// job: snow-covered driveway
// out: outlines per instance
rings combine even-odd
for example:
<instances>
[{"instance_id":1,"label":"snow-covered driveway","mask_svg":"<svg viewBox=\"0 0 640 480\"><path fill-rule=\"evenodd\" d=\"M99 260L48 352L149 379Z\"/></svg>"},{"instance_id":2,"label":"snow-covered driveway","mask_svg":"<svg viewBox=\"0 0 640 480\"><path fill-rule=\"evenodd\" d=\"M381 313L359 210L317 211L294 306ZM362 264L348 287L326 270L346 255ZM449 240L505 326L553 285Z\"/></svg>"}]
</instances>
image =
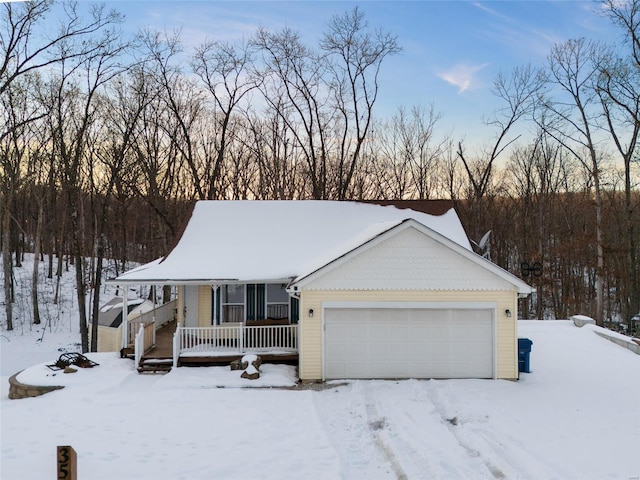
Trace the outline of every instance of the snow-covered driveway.
<instances>
[{"instance_id":1,"label":"snow-covered driveway","mask_svg":"<svg viewBox=\"0 0 640 480\"><path fill-rule=\"evenodd\" d=\"M38 398L12 401L6 398L6 377L3 377L1 407L1 479L6 480L38 479L55 476L55 445L72 445L77 451L80 478L93 479L275 479L497 479L640 479L640 357L596 335L592 329L561 322L520 322L520 335L533 339L532 374L523 374L519 382L482 380L442 380L358 381L330 384L320 391L233 387L248 383L224 368L180 368L166 375L137 375L128 361L103 356L99 367L62 377L69 387ZM292 372L283 366L263 365L262 387L292 382ZM2 348L3 364L12 358L10 349ZM61 376L40 378L59 383ZM14 337L9 345L13 347L21 342Z\"/></svg>"},{"instance_id":2,"label":"snow-covered driveway","mask_svg":"<svg viewBox=\"0 0 640 480\"><path fill-rule=\"evenodd\" d=\"M464 410L454 407L462 400L457 396L469 393L469 384L462 392L449 382L408 380L400 382L360 381L333 390L334 395L326 392L314 399L321 418L326 418L325 425L329 436L341 455L343 478L404 478L408 479L459 478L568 478L557 474L562 470L561 466L547 466L543 459L532 457L526 445L526 433L511 429L504 431L498 429L487 410L486 398L478 402L483 386L478 386L478 397L465 401ZM400 388L403 396L399 399L397 393Z\"/></svg>"},{"instance_id":3,"label":"snow-covered driveway","mask_svg":"<svg viewBox=\"0 0 640 480\"><path fill-rule=\"evenodd\" d=\"M355 479L388 478L428 479L437 478L491 479L496 478L541 479L640 479L640 357L599 337L589 328L578 329L569 322L520 322L520 335L533 339L532 374L522 374L520 382L476 380L458 380L358 381L323 391L314 400L329 436L340 455L343 478Z\"/></svg>"}]
</instances>

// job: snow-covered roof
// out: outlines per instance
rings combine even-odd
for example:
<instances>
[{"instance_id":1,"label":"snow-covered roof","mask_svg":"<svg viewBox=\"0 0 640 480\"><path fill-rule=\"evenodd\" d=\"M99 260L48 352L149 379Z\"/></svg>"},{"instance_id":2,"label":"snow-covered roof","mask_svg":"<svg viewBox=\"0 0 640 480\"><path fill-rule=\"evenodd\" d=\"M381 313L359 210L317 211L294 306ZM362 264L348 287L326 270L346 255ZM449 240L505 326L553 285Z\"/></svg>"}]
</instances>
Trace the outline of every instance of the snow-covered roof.
<instances>
[{"instance_id":1,"label":"snow-covered roof","mask_svg":"<svg viewBox=\"0 0 640 480\"><path fill-rule=\"evenodd\" d=\"M100 308L98 320L99 325L117 328L122 322L122 310L124 305L122 297L116 296L104 304ZM127 318L131 320L139 316L143 313L151 310L155 307L151 301L137 298L135 299L128 299L128 313Z\"/></svg>"},{"instance_id":2,"label":"snow-covered roof","mask_svg":"<svg viewBox=\"0 0 640 480\"><path fill-rule=\"evenodd\" d=\"M420 243L405 243L399 248L393 246L385 252L381 251L372 258L364 258L357 267L332 278L321 287L317 283L313 289L387 289L390 281L396 289L412 290L419 284L419 288L456 290L461 288L475 290L497 290L516 287L520 295L528 295L536 291L531 286L506 270L454 242L413 219L407 219L359 244L355 249L320 265L318 269L303 273L293 280L288 288L294 291L311 283L366 251L374 248L403 231L413 229L420 233ZM424 250L424 237L429 237L434 241L428 251ZM411 253L407 255L407 250L406 245L410 245ZM488 278L483 272L489 272L494 275ZM437 245L446 246L445 252ZM477 268L470 268L474 263ZM350 281L354 283L347 287Z\"/></svg>"},{"instance_id":3,"label":"snow-covered roof","mask_svg":"<svg viewBox=\"0 0 640 480\"><path fill-rule=\"evenodd\" d=\"M452 208L442 215L432 215L412 210L367 203L305 200L289 201L201 201L197 202L181 238L172 251L161 261L155 261L123 274L113 281L123 283L160 283L164 284L246 282L272 280L289 280L305 272L309 272L350 251L384 231L410 218L435 231L471 252L471 247L457 214Z\"/></svg>"}]
</instances>

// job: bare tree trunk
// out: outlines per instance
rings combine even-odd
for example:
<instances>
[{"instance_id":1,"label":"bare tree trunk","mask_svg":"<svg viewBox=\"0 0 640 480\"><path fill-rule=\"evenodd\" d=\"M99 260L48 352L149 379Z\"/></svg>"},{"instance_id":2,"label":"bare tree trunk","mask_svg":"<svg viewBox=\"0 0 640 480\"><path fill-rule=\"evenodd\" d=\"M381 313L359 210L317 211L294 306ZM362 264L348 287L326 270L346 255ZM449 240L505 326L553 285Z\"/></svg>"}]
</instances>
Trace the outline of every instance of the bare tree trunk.
<instances>
[{"instance_id":1,"label":"bare tree trunk","mask_svg":"<svg viewBox=\"0 0 640 480\"><path fill-rule=\"evenodd\" d=\"M60 284L60 280L62 275L64 253L63 248L63 238L65 231L63 222L62 226L59 233L60 236L57 243L57 257L56 280L56 284L53 304L58 305L59 301Z\"/></svg>"},{"instance_id":2,"label":"bare tree trunk","mask_svg":"<svg viewBox=\"0 0 640 480\"><path fill-rule=\"evenodd\" d=\"M13 277L12 266L13 268L10 247L10 221L11 215L9 207L9 201L7 201L5 205L3 217L3 237L2 248L3 262L4 280L5 302L5 309L7 320L7 330L13 330L13 319L12 312L13 296L12 281Z\"/></svg>"},{"instance_id":3,"label":"bare tree trunk","mask_svg":"<svg viewBox=\"0 0 640 480\"><path fill-rule=\"evenodd\" d=\"M600 173L597 164L597 160L594 160L594 172L593 172L595 191L596 225L596 238L597 260L596 280L595 284L596 290L596 324L602 326L604 319L604 254L602 228L602 202L600 184Z\"/></svg>"},{"instance_id":4,"label":"bare tree trunk","mask_svg":"<svg viewBox=\"0 0 640 480\"><path fill-rule=\"evenodd\" d=\"M104 235L100 234L98 238L97 253L95 272L94 291L92 315L91 346L91 352L97 352L98 342L98 335L99 325L98 321L99 317L100 299L100 292L102 276L104 249Z\"/></svg>"},{"instance_id":5,"label":"bare tree trunk","mask_svg":"<svg viewBox=\"0 0 640 480\"><path fill-rule=\"evenodd\" d=\"M80 252L79 247L74 247L74 255L76 263L76 294L79 312L79 327L81 339L82 352L84 353L88 351L88 336L87 315L85 302L86 300L86 292L83 273L84 269L83 260Z\"/></svg>"},{"instance_id":6,"label":"bare tree trunk","mask_svg":"<svg viewBox=\"0 0 640 480\"><path fill-rule=\"evenodd\" d=\"M79 330L81 339L82 353L89 351L88 338L88 330L86 306L86 291L84 277L84 264L82 255L81 236L79 221L80 212L78 212L77 199L73 198L77 193L73 187L69 194L69 205L71 210L72 246L73 250L72 257L74 259L76 275L76 294L79 316Z\"/></svg>"},{"instance_id":7,"label":"bare tree trunk","mask_svg":"<svg viewBox=\"0 0 640 480\"><path fill-rule=\"evenodd\" d=\"M636 236L635 229L638 217L634 212L633 206L631 200L630 175L628 167L625 172L625 198L628 220L628 231L629 245L628 252L630 272L630 288L631 292L630 304L631 314L640 313L640 276L638 266L638 260L636 254Z\"/></svg>"},{"instance_id":8,"label":"bare tree trunk","mask_svg":"<svg viewBox=\"0 0 640 480\"><path fill-rule=\"evenodd\" d=\"M41 249L41 243L44 208L42 199L38 199L38 214L36 231L35 235L34 258L33 266L32 285L32 288L33 324L41 324L39 308L38 295L39 273L39 265Z\"/></svg>"}]
</instances>

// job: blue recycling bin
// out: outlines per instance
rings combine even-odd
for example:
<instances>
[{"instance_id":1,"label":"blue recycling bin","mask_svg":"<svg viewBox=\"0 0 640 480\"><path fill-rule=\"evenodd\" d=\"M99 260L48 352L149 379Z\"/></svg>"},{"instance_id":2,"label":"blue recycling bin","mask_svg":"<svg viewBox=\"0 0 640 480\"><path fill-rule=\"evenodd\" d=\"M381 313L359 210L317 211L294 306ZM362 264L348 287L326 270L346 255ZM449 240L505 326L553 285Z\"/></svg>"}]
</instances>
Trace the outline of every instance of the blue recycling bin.
<instances>
[{"instance_id":1,"label":"blue recycling bin","mask_svg":"<svg viewBox=\"0 0 640 480\"><path fill-rule=\"evenodd\" d=\"M519 372L530 373L530 357L531 347L533 343L531 339L525 338L518 338L518 368Z\"/></svg>"}]
</instances>

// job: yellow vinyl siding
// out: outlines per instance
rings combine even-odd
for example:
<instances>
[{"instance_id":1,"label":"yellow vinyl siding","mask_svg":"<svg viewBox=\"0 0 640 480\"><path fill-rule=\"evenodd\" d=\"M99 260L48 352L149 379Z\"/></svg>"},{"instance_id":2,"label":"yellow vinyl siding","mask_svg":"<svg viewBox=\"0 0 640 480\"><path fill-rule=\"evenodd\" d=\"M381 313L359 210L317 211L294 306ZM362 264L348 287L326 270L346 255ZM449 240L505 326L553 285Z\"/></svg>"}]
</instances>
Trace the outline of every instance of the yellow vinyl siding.
<instances>
[{"instance_id":1,"label":"yellow vinyl siding","mask_svg":"<svg viewBox=\"0 0 640 480\"><path fill-rule=\"evenodd\" d=\"M198 285L198 326L201 327L211 326L212 310L212 288L208 285ZM178 287L177 304L177 320L184 327L185 288L186 286L182 285Z\"/></svg>"},{"instance_id":2,"label":"yellow vinyl siding","mask_svg":"<svg viewBox=\"0 0 640 480\"><path fill-rule=\"evenodd\" d=\"M122 341L122 326L115 328L98 325L98 343L97 352L120 352ZM89 325L89 338L91 338L92 325Z\"/></svg>"},{"instance_id":3,"label":"yellow vinyl siding","mask_svg":"<svg viewBox=\"0 0 640 480\"><path fill-rule=\"evenodd\" d=\"M408 290L403 291L381 290L362 291L346 290L302 290L301 295L300 344L300 378L305 380L322 379L323 346L322 323L322 303L330 301L371 302L489 302L496 303L497 378L517 379L517 290L509 291L430 291ZM506 308L512 312L511 318L507 318L505 313ZM308 315L309 308L314 310L314 315L311 319Z\"/></svg>"},{"instance_id":4,"label":"yellow vinyl siding","mask_svg":"<svg viewBox=\"0 0 640 480\"><path fill-rule=\"evenodd\" d=\"M198 327L207 327L211 326L212 312L212 290L211 286L207 285L200 285L198 288Z\"/></svg>"}]
</instances>

